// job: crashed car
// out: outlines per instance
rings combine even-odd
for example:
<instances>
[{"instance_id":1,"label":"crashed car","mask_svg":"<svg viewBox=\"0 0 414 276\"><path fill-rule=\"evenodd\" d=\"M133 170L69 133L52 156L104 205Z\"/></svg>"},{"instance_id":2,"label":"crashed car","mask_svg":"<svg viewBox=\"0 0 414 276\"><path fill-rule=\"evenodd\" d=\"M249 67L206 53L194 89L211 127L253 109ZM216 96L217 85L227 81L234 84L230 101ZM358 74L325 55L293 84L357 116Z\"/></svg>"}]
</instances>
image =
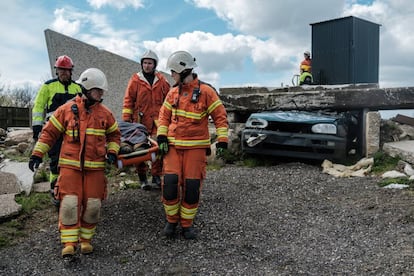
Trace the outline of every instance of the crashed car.
<instances>
[{"instance_id":1,"label":"crashed car","mask_svg":"<svg viewBox=\"0 0 414 276\"><path fill-rule=\"evenodd\" d=\"M267 111L251 114L246 123L241 137L242 147L242 152L250 154L265 155L305 159L343 161L347 159L349 152L357 150L358 115L351 112L295 111Z\"/></svg>"}]
</instances>

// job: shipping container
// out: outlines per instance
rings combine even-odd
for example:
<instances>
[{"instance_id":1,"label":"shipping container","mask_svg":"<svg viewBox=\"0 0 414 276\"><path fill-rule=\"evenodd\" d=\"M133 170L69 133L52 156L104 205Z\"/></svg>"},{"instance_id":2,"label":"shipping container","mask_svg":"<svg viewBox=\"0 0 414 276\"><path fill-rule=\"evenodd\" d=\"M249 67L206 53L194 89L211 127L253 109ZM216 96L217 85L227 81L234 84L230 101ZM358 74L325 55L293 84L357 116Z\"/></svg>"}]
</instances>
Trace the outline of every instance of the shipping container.
<instances>
[{"instance_id":1,"label":"shipping container","mask_svg":"<svg viewBox=\"0 0 414 276\"><path fill-rule=\"evenodd\" d=\"M352 16L340 18L311 24L312 30L312 68L313 80L315 84L325 84L329 85L342 84L373 83L378 83L379 69L379 31L380 25Z\"/></svg>"}]
</instances>

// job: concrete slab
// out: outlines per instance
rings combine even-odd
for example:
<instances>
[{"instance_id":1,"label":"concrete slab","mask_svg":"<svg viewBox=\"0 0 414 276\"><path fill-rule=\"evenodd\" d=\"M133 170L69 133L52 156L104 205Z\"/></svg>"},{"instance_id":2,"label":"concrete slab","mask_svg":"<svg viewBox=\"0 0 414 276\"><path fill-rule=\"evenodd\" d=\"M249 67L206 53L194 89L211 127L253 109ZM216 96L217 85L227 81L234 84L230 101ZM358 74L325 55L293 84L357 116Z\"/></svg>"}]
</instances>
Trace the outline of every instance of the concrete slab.
<instances>
[{"instance_id":1,"label":"concrete slab","mask_svg":"<svg viewBox=\"0 0 414 276\"><path fill-rule=\"evenodd\" d=\"M32 188L33 180L33 173L28 167L28 163L26 162L20 162L10 161L4 160L6 161L2 162L2 166L0 169L1 172L6 172L14 174L18 178L21 191L24 191L28 196L30 193Z\"/></svg>"},{"instance_id":2,"label":"concrete slab","mask_svg":"<svg viewBox=\"0 0 414 276\"><path fill-rule=\"evenodd\" d=\"M385 143L383 146L383 151L389 155L393 157L399 156L405 161L411 164L414 164L414 140L408 140L404 141L401 141Z\"/></svg>"},{"instance_id":3,"label":"concrete slab","mask_svg":"<svg viewBox=\"0 0 414 276\"><path fill-rule=\"evenodd\" d=\"M15 194L2 194L4 195L0 195L0 219L3 219L11 217L18 215L22 208L22 206L15 201Z\"/></svg>"}]
</instances>

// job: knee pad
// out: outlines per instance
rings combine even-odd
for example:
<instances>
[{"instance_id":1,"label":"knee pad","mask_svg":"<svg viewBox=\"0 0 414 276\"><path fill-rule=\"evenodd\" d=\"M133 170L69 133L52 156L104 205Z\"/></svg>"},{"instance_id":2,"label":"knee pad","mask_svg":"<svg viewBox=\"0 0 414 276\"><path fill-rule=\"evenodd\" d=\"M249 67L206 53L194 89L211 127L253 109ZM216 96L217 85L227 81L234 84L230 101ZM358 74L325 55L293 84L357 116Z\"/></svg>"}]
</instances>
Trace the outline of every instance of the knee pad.
<instances>
[{"instance_id":1,"label":"knee pad","mask_svg":"<svg viewBox=\"0 0 414 276\"><path fill-rule=\"evenodd\" d=\"M174 174L165 174L164 177L163 196L165 200L173 200L177 198L178 196L178 175Z\"/></svg>"},{"instance_id":2,"label":"knee pad","mask_svg":"<svg viewBox=\"0 0 414 276\"><path fill-rule=\"evenodd\" d=\"M67 225L67 226L76 224L78 220L78 197L75 195L65 195L62 200L60 204L60 214L61 222L63 225Z\"/></svg>"},{"instance_id":3,"label":"knee pad","mask_svg":"<svg viewBox=\"0 0 414 276\"><path fill-rule=\"evenodd\" d=\"M200 194L200 179L186 179L185 182L185 190L184 201L189 204L193 204L198 203Z\"/></svg>"},{"instance_id":4,"label":"knee pad","mask_svg":"<svg viewBox=\"0 0 414 276\"><path fill-rule=\"evenodd\" d=\"M101 202L101 200L97 198L88 198L87 203L87 204L83 217L83 221L85 221L87 223L98 223L100 218Z\"/></svg>"}]
</instances>

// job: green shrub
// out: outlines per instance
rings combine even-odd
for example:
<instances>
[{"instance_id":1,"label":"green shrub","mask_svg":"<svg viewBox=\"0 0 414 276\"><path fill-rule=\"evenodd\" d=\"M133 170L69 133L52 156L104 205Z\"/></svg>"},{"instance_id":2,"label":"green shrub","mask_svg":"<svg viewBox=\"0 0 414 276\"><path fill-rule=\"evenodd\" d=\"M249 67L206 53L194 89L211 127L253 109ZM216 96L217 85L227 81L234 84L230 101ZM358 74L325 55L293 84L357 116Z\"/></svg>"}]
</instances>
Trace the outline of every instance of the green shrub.
<instances>
[{"instance_id":1,"label":"green shrub","mask_svg":"<svg viewBox=\"0 0 414 276\"><path fill-rule=\"evenodd\" d=\"M372 172L376 174L379 174L387 171L394 170L398 163L401 159L400 157L392 157L381 151L380 151L374 154L374 164L372 168Z\"/></svg>"}]
</instances>

